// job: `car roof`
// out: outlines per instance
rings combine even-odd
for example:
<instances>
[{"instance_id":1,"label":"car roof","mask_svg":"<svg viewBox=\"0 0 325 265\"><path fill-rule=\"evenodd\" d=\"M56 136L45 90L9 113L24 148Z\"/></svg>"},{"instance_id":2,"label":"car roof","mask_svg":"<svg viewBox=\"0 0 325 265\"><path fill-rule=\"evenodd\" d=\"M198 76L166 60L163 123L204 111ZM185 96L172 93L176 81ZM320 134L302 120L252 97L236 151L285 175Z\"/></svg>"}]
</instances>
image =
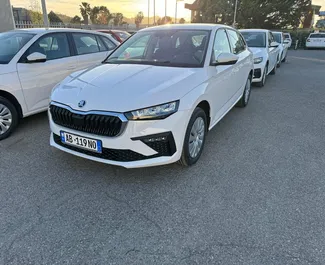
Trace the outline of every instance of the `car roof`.
<instances>
[{"instance_id":1,"label":"car roof","mask_svg":"<svg viewBox=\"0 0 325 265\"><path fill-rule=\"evenodd\" d=\"M94 33L99 32L97 31L87 30L83 29L65 28L29 28L27 29L17 29L13 31L18 32L23 32L35 34L43 34L53 32L77 32Z\"/></svg>"},{"instance_id":2,"label":"car roof","mask_svg":"<svg viewBox=\"0 0 325 265\"><path fill-rule=\"evenodd\" d=\"M170 24L159 26L146 28L139 31L143 32L142 31L162 30L174 29L197 30L211 30L221 28L226 28L233 29L232 27L224 25L218 24L206 24L195 23L191 24Z\"/></svg>"},{"instance_id":3,"label":"car roof","mask_svg":"<svg viewBox=\"0 0 325 265\"><path fill-rule=\"evenodd\" d=\"M283 34L283 32L277 31L272 31L272 33L281 34Z\"/></svg>"},{"instance_id":4,"label":"car roof","mask_svg":"<svg viewBox=\"0 0 325 265\"><path fill-rule=\"evenodd\" d=\"M270 31L266 29L241 29L238 31L243 32L265 32L266 33Z\"/></svg>"}]
</instances>

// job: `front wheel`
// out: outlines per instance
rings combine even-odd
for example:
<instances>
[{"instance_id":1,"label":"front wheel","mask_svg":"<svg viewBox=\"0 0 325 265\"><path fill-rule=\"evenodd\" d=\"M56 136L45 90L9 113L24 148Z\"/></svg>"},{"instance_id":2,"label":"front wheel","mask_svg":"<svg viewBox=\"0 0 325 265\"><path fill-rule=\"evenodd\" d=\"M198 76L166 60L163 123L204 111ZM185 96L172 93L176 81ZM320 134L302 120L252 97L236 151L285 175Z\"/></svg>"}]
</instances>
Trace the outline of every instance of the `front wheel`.
<instances>
[{"instance_id":1,"label":"front wheel","mask_svg":"<svg viewBox=\"0 0 325 265\"><path fill-rule=\"evenodd\" d=\"M270 73L271 75L275 75L276 74L277 66L276 64L273 69Z\"/></svg>"},{"instance_id":2,"label":"front wheel","mask_svg":"<svg viewBox=\"0 0 325 265\"><path fill-rule=\"evenodd\" d=\"M207 131L208 130L207 125L207 118L205 112L201 108L197 107L194 111L188 125L185 136L183 147L182 155L179 163L184 166L190 166L195 164L199 159L202 153L205 142Z\"/></svg>"},{"instance_id":3,"label":"front wheel","mask_svg":"<svg viewBox=\"0 0 325 265\"><path fill-rule=\"evenodd\" d=\"M249 76L246 82L245 88L243 94L241 98L237 104L237 107L239 107L243 108L247 106L250 98L251 92L251 80L252 78L253 77Z\"/></svg>"},{"instance_id":4,"label":"front wheel","mask_svg":"<svg viewBox=\"0 0 325 265\"><path fill-rule=\"evenodd\" d=\"M13 131L18 123L18 114L16 109L14 105L9 101L6 98L0 97L0 140L2 140L8 137Z\"/></svg>"},{"instance_id":5,"label":"front wheel","mask_svg":"<svg viewBox=\"0 0 325 265\"><path fill-rule=\"evenodd\" d=\"M256 83L256 86L260 87L264 87L264 86L266 82L267 70L268 72L267 68L268 70L268 65L266 65L264 69L264 70L263 74L262 79L261 81Z\"/></svg>"}]
</instances>

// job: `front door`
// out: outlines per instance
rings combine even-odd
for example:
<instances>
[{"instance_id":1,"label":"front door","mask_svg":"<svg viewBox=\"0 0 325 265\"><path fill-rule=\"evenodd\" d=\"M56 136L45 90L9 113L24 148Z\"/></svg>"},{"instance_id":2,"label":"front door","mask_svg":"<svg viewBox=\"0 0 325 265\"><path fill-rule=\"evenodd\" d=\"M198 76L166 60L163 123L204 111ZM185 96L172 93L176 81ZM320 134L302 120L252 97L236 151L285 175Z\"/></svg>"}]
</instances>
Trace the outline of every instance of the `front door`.
<instances>
[{"instance_id":1,"label":"front door","mask_svg":"<svg viewBox=\"0 0 325 265\"><path fill-rule=\"evenodd\" d=\"M212 103L211 110L211 125L213 125L220 120L228 103L232 96L233 91L233 87L236 86L236 82L233 77L236 70L234 65L222 65L218 66L209 66L208 73L210 77L208 85L207 92ZM211 62L215 62L221 53L232 53L225 29L219 29L215 35L213 48Z\"/></svg>"},{"instance_id":2,"label":"front door","mask_svg":"<svg viewBox=\"0 0 325 265\"><path fill-rule=\"evenodd\" d=\"M76 57L72 57L68 40L66 33L54 33L50 34L47 34L39 38L25 53L17 65L18 73L28 109L28 112L35 112L43 110L47 108L51 91L55 85L64 79L71 73L75 71L77 65L77 61ZM47 58L45 62L40 62L28 63L27 56L35 52L43 53Z\"/></svg>"}]
</instances>

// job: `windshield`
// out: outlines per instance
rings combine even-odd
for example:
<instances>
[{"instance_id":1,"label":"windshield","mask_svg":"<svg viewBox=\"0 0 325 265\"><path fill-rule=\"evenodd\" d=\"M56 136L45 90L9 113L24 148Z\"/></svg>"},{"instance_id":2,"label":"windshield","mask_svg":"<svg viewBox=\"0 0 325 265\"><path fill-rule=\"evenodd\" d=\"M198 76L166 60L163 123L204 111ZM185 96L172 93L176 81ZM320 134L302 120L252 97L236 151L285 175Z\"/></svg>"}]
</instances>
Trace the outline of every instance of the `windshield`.
<instances>
[{"instance_id":1,"label":"windshield","mask_svg":"<svg viewBox=\"0 0 325 265\"><path fill-rule=\"evenodd\" d=\"M244 37L246 41L248 46L251 47L266 47L266 33L262 32L241 32L241 33Z\"/></svg>"},{"instance_id":2,"label":"windshield","mask_svg":"<svg viewBox=\"0 0 325 265\"><path fill-rule=\"evenodd\" d=\"M281 35L283 34L280 33L273 33L274 37L276 42L281 43L282 43L281 39Z\"/></svg>"},{"instance_id":3,"label":"windshield","mask_svg":"<svg viewBox=\"0 0 325 265\"><path fill-rule=\"evenodd\" d=\"M125 64L139 64L156 65L174 67L203 67L209 39L210 35L210 31L204 30L155 30L151 31L138 32L131 37L112 53L104 63Z\"/></svg>"},{"instance_id":4,"label":"windshield","mask_svg":"<svg viewBox=\"0 0 325 265\"><path fill-rule=\"evenodd\" d=\"M0 64L8 64L21 48L30 40L34 37L34 34L17 32L6 32L4 33L0 33Z\"/></svg>"}]
</instances>

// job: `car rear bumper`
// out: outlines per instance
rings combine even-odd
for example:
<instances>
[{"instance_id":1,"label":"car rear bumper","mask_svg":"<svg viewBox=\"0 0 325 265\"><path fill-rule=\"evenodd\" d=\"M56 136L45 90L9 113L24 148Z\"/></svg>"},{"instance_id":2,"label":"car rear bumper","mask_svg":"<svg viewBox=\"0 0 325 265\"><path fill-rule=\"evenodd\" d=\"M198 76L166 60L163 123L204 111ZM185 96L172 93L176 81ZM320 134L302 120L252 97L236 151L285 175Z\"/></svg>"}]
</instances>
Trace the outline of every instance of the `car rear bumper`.
<instances>
[{"instance_id":1,"label":"car rear bumper","mask_svg":"<svg viewBox=\"0 0 325 265\"><path fill-rule=\"evenodd\" d=\"M190 115L189 111L179 111L163 120L145 121L129 121L121 135L114 137L110 137L93 134L70 129L60 126L53 122L50 111L49 116L51 132L50 145L65 152L91 160L107 164L121 166L127 168L133 168L155 166L177 162L180 158L182 152L185 132ZM73 134L83 137L99 140L102 142L102 153L97 153L62 143L60 137L61 131L67 132Z\"/></svg>"}]
</instances>

